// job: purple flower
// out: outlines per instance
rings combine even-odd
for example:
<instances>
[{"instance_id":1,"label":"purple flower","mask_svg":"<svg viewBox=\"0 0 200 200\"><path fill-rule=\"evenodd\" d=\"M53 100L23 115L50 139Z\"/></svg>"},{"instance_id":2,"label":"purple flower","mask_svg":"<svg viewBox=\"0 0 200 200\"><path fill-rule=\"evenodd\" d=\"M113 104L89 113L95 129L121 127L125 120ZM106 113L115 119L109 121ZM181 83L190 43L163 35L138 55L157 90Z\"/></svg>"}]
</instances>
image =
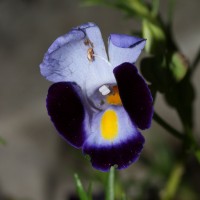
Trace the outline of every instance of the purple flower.
<instances>
[{"instance_id":1,"label":"purple flower","mask_svg":"<svg viewBox=\"0 0 200 200\"><path fill-rule=\"evenodd\" d=\"M141 134L138 129L146 129L150 127L153 113L152 97L148 87L144 80L140 75L134 64L145 45L146 40L139 38L126 35L115 34L111 34L108 40L108 58L99 28L93 23L87 23L73 29L68 33L56 39L45 54L43 61L40 65L41 73L47 79L55 83L49 89L47 97L47 107L48 113L54 125L59 133L68 143L77 148L81 148L84 154L89 155L93 167L99 170L108 171L112 165L118 169L122 169L127 167L138 159L144 143L144 138Z\"/></svg>"}]
</instances>

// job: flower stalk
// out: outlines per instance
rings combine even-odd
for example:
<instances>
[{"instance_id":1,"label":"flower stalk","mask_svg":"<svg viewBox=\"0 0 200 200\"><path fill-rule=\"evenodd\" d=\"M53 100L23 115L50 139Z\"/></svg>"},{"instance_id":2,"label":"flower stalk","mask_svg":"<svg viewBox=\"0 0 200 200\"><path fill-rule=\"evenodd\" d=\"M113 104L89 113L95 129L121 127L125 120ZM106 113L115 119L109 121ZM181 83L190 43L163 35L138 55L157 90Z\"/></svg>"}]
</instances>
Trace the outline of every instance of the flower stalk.
<instances>
[{"instance_id":1,"label":"flower stalk","mask_svg":"<svg viewBox=\"0 0 200 200\"><path fill-rule=\"evenodd\" d=\"M165 129L172 135L179 139L183 140L184 139L184 135L171 126L166 122L155 112L154 113L153 119L160 125Z\"/></svg>"},{"instance_id":2,"label":"flower stalk","mask_svg":"<svg viewBox=\"0 0 200 200\"><path fill-rule=\"evenodd\" d=\"M174 166L173 170L172 170L168 180L165 187L161 193L161 200L170 200L174 199L175 196L178 188L180 184L182 176L183 176L184 172L184 167L183 163L178 163Z\"/></svg>"},{"instance_id":3,"label":"flower stalk","mask_svg":"<svg viewBox=\"0 0 200 200\"><path fill-rule=\"evenodd\" d=\"M115 177L115 168L113 165L110 169L108 176L107 184L106 189L106 200L115 200L115 194L114 190L115 186L114 187L115 183L114 185Z\"/></svg>"}]
</instances>

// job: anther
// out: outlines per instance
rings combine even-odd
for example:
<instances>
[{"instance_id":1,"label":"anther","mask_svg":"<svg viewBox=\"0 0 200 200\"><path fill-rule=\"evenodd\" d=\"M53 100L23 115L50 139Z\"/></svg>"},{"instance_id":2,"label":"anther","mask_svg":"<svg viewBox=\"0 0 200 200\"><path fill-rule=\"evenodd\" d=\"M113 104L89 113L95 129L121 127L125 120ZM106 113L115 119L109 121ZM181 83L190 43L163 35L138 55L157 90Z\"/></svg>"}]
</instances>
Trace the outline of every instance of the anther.
<instances>
[{"instance_id":1,"label":"anther","mask_svg":"<svg viewBox=\"0 0 200 200\"><path fill-rule=\"evenodd\" d=\"M111 91L108 87L109 86L104 85L99 88L99 92L104 96L108 95Z\"/></svg>"},{"instance_id":2,"label":"anther","mask_svg":"<svg viewBox=\"0 0 200 200\"><path fill-rule=\"evenodd\" d=\"M87 51L87 57L89 61L94 61L94 53L93 48L89 48Z\"/></svg>"}]
</instances>

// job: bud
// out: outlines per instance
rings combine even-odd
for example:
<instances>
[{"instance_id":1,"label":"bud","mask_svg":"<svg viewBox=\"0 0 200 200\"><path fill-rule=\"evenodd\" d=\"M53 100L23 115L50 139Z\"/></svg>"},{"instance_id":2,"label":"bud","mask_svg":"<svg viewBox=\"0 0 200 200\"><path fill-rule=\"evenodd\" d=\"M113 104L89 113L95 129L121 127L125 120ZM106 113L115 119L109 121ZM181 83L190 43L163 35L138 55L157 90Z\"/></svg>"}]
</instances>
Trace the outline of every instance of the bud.
<instances>
[{"instance_id":1,"label":"bud","mask_svg":"<svg viewBox=\"0 0 200 200\"><path fill-rule=\"evenodd\" d=\"M179 52L175 52L172 56L170 66L169 65L170 70L172 73L172 74L176 81L181 81L185 76L188 70L188 65L189 65L187 60L186 59L184 55Z\"/></svg>"}]
</instances>

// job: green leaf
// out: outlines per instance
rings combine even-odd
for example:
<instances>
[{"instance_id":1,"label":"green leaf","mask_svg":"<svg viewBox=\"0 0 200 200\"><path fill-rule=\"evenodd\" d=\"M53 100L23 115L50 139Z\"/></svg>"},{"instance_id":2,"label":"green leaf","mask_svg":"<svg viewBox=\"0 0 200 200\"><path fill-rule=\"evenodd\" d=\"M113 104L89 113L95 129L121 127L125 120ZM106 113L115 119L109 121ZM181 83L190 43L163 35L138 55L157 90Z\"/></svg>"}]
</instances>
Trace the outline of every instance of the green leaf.
<instances>
[{"instance_id":1,"label":"green leaf","mask_svg":"<svg viewBox=\"0 0 200 200\"><path fill-rule=\"evenodd\" d=\"M179 82L175 82L167 89L165 94L165 98L168 104L177 110L180 118L185 128L186 127L193 128L193 103L195 96L195 94L193 86L190 79L190 76L187 74L184 79Z\"/></svg>"},{"instance_id":2,"label":"green leaf","mask_svg":"<svg viewBox=\"0 0 200 200\"><path fill-rule=\"evenodd\" d=\"M166 37L164 32L160 25L158 23L154 22L152 22L149 20L144 19L142 23L142 25L143 37L147 39L146 46L145 44L145 49L147 53L156 54L162 54L165 50Z\"/></svg>"},{"instance_id":3,"label":"green leaf","mask_svg":"<svg viewBox=\"0 0 200 200\"><path fill-rule=\"evenodd\" d=\"M92 187L93 185L91 181L90 182L88 188L87 195L88 193L88 200L92 200Z\"/></svg>"},{"instance_id":4,"label":"green leaf","mask_svg":"<svg viewBox=\"0 0 200 200\"><path fill-rule=\"evenodd\" d=\"M137 15L143 18L151 18L151 14L149 9L145 3L139 0L127 0L123 2L126 2L126 5L130 7L136 14L137 12Z\"/></svg>"},{"instance_id":5,"label":"green leaf","mask_svg":"<svg viewBox=\"0 0 200 200\"><path fill-rule=\"evenodd\" d=\"M89 200L89 199L86 192L85 191L80 180L78 176L78 174L76 174L74 175L76 186L77 192L80 199L81 200Z\"/></svg>"},{"instance_id":6,"label":"green leaf","mask_svg":"<svg viewBox=\"0 0 200 200\"><path fill-rule=\"evenodd\" d=\"M150 57L142 59L140 66L141 66L141 70L142 74L145 78L145 79L151 83L154 90L157 90L161 92L162 93L168 88L171 83L170 79L171 79L169 71L166 66L165 60L164 57L160 56L156 57Z\"/></svg>"}]
</instances>

